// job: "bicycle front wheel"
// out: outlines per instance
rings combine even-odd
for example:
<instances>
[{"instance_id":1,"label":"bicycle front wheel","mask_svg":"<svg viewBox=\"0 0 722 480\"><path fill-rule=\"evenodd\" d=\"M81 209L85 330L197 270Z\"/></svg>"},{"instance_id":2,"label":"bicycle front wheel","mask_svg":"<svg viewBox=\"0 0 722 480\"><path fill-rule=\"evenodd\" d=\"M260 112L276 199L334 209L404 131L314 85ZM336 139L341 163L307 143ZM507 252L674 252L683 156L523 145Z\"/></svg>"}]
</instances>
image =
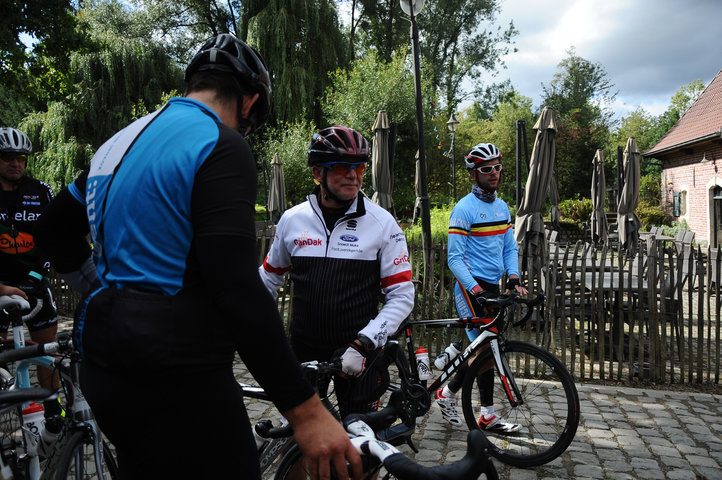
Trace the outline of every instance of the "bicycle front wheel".
<instances>
[{"instance_id":1,"label":"bicycle front wheel","mask_svg":"<svg viewBox=\"0 0 722 480\"><path fill-rule=\"evenodd\" d=\"M103 451L102 460L103 472L98 472L95 459L95 445L90 435L85 431L76 431L70 438L64 447L60 457L55 475L53 476L54 480L113 479L119 479L118 468L110 446L107 442L103 441Z\"/></svg>"},{"instance_id":2,"label":"bicycle front wheel","mask_svg":"<svg viewBox=\"0 0 722 480\"><path fill-rule=\"evenodd\" d=\"M493 396L496 415L521 426L521 430L511 434L484 432L494 447L490 453L501 461L511 466L530 467L546 464L563 453L574 438L580 418L578 393L572 377L558 358L546 350L529 343L514 341L508 341L500 345L501 355L506 358L510 371L506 374L515 381L520 393L517 406L511 405L501 378L495 378ZM477 376L490 367L495 368L491 349L486 349L474 362L465 376L462 392L462 407L465 420L470 429L479 428L480 388L476 381Z\"/></svg>"}]
</instances>

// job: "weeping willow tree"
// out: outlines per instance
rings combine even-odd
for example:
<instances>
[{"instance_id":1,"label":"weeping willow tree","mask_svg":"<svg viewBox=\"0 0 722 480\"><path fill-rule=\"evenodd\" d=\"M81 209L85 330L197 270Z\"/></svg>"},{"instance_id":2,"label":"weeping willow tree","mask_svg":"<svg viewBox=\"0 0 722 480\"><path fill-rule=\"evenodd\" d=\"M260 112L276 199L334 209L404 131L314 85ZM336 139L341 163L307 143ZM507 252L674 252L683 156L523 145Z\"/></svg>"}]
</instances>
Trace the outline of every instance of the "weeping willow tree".
<instances>
[{"instance_id":1,"label":"weeping willow tree","mask_svg":"<svg viewBox=\"0 0 722 480\"><path fill-rule=\"evenodd\" d=\"M329 83L328 72L346 64L346 43L341 32L335 2L331 0L276 0L264 1L245 1L242 32L248 31L247 42L257 47L266 61L271 75L272 89L272 109L277 124L302 120L311 120L320 125L323 121L319 100Z\"/></svg>"},{"instance_id":2,"label":"weeping willow tree","mask_svg":"<svg viewBox=\"0 0 722 480\"><path fill-rule=\"evenodd\" d=\"M36 112L29 115L24 119L20 127L32 140L35 153L29 159L28 170L31 175L48 183L56 192L62 187L70 183L90 160L94 151L90 144L79 142L72 132L75 123L73 119L74 114L67 104L59 102L52 102L46 112Z\"/></svg>"},{"instance_id":3,"label":"weeping willow tree","mask_svg":"<svg viewBox=\"0 0 722 480\"><path fill-rule=\"evenodd\" d=\"M30 114L21 123L20 128L27 132L33 142L35 153L29 166L32 174L57 188L66 184L83 168L88 164L94 150L117 131L125 126L136 116L140 106L159 104L164 93L182 87L181 72L170 60L163 50L134 40L106 38L98 50L90 52L76 52L71 55L72 91L63 102L51 103L47 111Z\"/></svg>"}]
</instances>

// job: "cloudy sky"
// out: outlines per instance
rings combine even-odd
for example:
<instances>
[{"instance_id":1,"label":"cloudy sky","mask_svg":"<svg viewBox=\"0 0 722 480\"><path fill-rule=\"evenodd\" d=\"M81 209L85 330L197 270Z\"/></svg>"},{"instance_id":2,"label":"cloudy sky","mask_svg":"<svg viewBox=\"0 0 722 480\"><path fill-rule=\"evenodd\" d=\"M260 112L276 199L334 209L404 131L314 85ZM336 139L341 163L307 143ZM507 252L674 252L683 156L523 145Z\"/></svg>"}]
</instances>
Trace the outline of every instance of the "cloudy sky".
<instances>
[{"instance_id":1,"label":"cloudy sky","mask_svg":"<svg viewBox=\"0 0 722 480\"><path fill-rule=\"evenodd\" d=\"M567 56L567 50L574 45L578 56L604 67L610 80L618 91L616 104L612 107L621 117L640 106L652 114L658 115L668 108L672 96L680 87L700 78L706 86L722 68L722 0L557 0L553 2L542 2L529 0L502 0L502 10L497 19L497 25L507 25L512 19L519 33L516 39L517 52L506 57L507 70L502 70L498 78L508 78L520 93L533 99L535 108L540 106L541 84L548 85L557 71L557 64Z\"/></svg>"}]
</instances>

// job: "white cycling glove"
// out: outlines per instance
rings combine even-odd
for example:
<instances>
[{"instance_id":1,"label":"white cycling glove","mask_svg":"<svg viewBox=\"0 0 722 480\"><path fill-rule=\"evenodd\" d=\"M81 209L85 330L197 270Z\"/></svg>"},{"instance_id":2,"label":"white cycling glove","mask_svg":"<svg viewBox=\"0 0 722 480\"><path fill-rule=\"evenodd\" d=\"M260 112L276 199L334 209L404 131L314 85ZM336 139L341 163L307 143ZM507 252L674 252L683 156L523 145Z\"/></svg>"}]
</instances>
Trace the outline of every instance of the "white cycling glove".
<instances>
[{"instance_id":1,"label":"white cycling glove","mask_svg":"<svg viewBox=\"0 0 722 480\"><path fill-rule=\"evenodd\" d=\"M364 347L359 345L355 342L352 342L342 356L342 370L345 374L358 377L362 374L365 366L366 358L366 353Z\"/></svg>"}]
</instances>

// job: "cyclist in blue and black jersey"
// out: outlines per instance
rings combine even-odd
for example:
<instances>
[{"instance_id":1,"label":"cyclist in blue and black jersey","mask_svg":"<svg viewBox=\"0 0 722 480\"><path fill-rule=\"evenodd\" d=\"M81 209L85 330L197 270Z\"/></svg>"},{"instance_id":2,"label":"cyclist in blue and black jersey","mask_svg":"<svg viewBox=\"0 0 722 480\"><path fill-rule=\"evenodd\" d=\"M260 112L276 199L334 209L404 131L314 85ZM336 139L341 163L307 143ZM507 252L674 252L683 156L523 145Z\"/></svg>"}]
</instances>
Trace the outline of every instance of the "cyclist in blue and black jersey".
<instances>
[{"instance_id":1,"label":"cyclist in blue and black jersey","mask_svg":"<svg viewBox=\"0 0 722 480\"><path fill-rule=\"evenodd\" d=\"M342 356L343 370L348 376L334 378L335 389L342 417L349 413L365 413L384 391L388 376L386 367L374 362L379 348L384 346L389 335L394 333L413 308L414 292L405 236L391 214L365 197L361 190L364 172L369 161L370 149L367 140L352 128L336 125L321 130L313 135L309 146L308 162L317 185L306 201L284 212L277 225L275 239L259 272L268 289L275 295L284 283L284 275L288 273L294 285L293 304L290 331L292 347L300 361L327 360L335 356ZM383 292L386 300L379 310L379 292Z\"/></svg>"},{"instance_id":2,"label":"cyclist in blue and black jersey","mask_svg":"<svg viewBox=\"0 0 722 480\"><path fill-rule=\"evenodd\" d=\"M260 478L259 460L241 391L232 369L236 352L293 427L296 439L307 457L313 478L329 479L333 463L340 478L347 478L346 460L360 479L361 462L341 424L324 408L289 347L276 306L258 275L254 216L257 182L256 163L245 136L265 123L270 109L270 76L258 52L230 34L220 34L204 44L186 69L187 93L118 132L97 151L88 170L59 195L38 226L38 239L67 279L88 292L76 315L73 337L83 356L81 384L100 427L116 447L121 476L128 479L193 478ZM85 234L92 233L92 260Z\"/></svg>"},{"instance_id":3,"label":"cyclist in blue and black jersey","mask_svg":"<svg viewBox=\"0 0 722 480\"><path fill-rule=\"evenodd\" d=\"M472 191L458 202L450 216L448 247L448 266L456 278L454 298L459 317L489 317L489 313L477 303L476 297L497 297L500 292L499 283L506 272L508 279L505 290L514 289L523 296L529 292L519 283L518 250L513 232L510 212L507 204L495 195L501 179L501 154L498 148L490 143L480 143L473 148L464 159L473 183ZM493 402L494 369L490 368L476 379L481 393L481 407L479 426L483 430L509 434L520 431L521 425L508 422L495 414ZM441 409L443 418L456 426L463 423L456 409L455 394L461 388L467 365L463 365L448 385L436 392L436 402ZM478 330L468 330L467 334L472 342L479 334Z\"/></svg>"}]
</instances>

